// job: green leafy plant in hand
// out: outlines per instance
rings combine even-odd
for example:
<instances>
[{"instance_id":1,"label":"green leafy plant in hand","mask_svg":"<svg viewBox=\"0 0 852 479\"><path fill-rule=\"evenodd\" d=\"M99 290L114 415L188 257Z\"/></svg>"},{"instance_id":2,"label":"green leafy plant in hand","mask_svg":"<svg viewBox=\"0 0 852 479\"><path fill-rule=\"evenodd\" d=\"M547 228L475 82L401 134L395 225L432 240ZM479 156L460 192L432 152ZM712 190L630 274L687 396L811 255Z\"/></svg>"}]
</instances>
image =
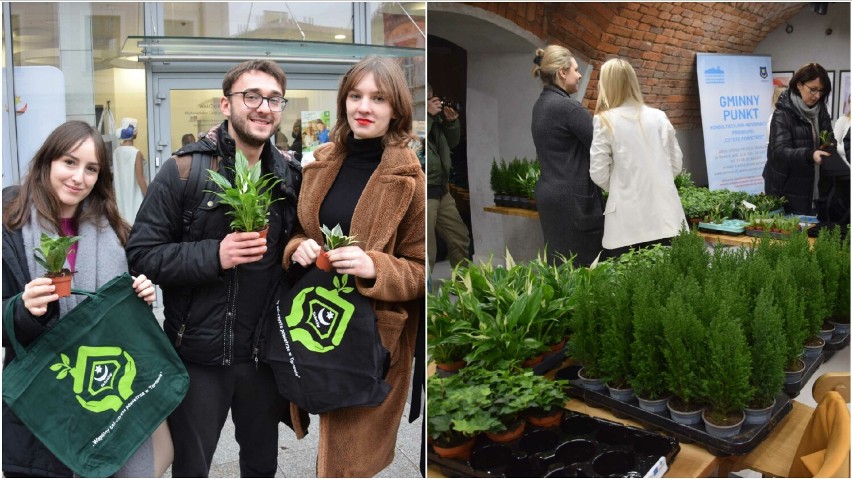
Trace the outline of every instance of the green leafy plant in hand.
<instances>
[{"instance_id":1,"label":"green leafy plant in hand","mask_svg":"<svg viewBox=\"0 0 852 479\"><path fill-rule=\"evenodd\" d=\"M237 150L235 161L235 167L231 169L234 173L234 185L224 176L212 170L207 170L210 178L222 191L212 191L218 197L221 203L233 208L225 214L233 218L230 224L232 230L245 232L260 231L267 227L269 207L275 202L284 198L273 198L274 187L282 181L271 174L261 175L261 161L250 167L246 158L242 151Z\"/></svg>"},{"instance_id":2,"label":"green leafy plant in hand","mask_svg":"<svg viewBox=\"0 0 852 479\"><path fill-rule=\"evenodd\" d=\"M343 234L342 229L338 223L335 227L330 229L324 225L321 226L321 230L325 238L325 244L323 247L324 250L328 251L342 247L352 245L357 242L354 235L348 236Z\"/></svg>"},{"instance_id":3,"label":"green leafy plant in hand","mask_svg":"<svg viewBox=\"0 0 852 479\"><path fill-rule=\"evenodd\" d=\"M63 270L68 270L63 267L72 245L77 242L80 238L79 236L59 236L54 238L42 233L40 240L40 247L34 248L34 257L37 263L45 268L48 276L57 276L62 274Z\"/></svg>"},{"instance_id":4,"label":"green leafy plant in hand","mask_svg":"<svg viewBox=\"0 0 852 479\"><path fill-rule=\"evenodd\" d=\"M819 134L820 147L826 147L832 145L833 136L833 132L829 130L822 130Z\"/></svg>"}]
</instances>

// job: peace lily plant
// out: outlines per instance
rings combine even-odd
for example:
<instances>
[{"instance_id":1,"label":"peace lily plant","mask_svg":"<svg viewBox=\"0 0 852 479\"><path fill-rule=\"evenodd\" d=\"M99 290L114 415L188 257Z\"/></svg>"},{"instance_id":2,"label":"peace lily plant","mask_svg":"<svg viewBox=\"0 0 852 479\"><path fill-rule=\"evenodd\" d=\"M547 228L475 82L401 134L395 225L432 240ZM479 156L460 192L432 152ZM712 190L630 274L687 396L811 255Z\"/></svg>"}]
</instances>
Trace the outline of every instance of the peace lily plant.
<instances>
[{"instance_id":1,"label":"peace lily plant","mask_svg":"<svg viewBox=\"0 0 852 479\"><path fill-rule=\"evenodd\" d=\"M256 231L261 232L261 236L265 236L264 232L268 227L269 206L283 198L273 199L273 189L281 180L270 174L261 175L261 161L250 167L246 158L240 149L236 151L233 186L226 177L212 170L207 170L210 178L222 191L212 191L219 198L220 203L230 206L232 210L225 213L233 218L230 224L232 231L252 232Z\"/></svg>"}]
</instances>

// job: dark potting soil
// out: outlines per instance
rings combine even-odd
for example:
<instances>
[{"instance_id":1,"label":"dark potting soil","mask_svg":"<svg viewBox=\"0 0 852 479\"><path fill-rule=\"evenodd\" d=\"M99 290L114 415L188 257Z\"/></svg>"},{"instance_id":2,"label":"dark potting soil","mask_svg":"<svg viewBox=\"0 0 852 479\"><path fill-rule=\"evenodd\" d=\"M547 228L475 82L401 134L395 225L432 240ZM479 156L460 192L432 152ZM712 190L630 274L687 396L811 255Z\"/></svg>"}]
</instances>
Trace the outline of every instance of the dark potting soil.
<instances>
[{"instance_id":1,"label":"dark potting soil","mask_svg":"<svg viewBox=\"0 0 852 479\"><path fill-rule=\"evenodd\" d=\"M744 417L744 411L737 411L728 415L715 415L712 411L705 414L705 420L708 420L717 426L732 426L740 422Z\"/></svg>"}]
</instances>

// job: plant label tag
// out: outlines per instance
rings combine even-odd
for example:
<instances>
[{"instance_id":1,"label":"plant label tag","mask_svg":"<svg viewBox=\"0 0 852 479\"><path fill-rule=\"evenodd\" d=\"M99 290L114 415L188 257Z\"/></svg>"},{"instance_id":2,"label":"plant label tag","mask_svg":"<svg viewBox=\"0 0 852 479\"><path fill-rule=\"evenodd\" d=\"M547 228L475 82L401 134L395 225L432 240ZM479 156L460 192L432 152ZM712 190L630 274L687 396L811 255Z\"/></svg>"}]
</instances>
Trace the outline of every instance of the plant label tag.
<instances>
[{"instance_id":1,"label":"plant label tag","mask_svg":"<svg viewBox=\"0 0 852 479\"><path fill-rule=\"evenodd\" d=\"M668 469L667 467L666 458L663 456L654 464L644 477L647 478L661 478L666 473Z\"/></svg>"},{"instance_id":2,"label":"plant label tag","mask_svg":"<svg viewBox=\"0 0 852 479\"><path fill-rule=\"evenodd\" d=\"M742 204L747 208L753 211L756 210L756 205L752 204L749 202L745 200L742 200Z\"/></svg>"}]
</instances>

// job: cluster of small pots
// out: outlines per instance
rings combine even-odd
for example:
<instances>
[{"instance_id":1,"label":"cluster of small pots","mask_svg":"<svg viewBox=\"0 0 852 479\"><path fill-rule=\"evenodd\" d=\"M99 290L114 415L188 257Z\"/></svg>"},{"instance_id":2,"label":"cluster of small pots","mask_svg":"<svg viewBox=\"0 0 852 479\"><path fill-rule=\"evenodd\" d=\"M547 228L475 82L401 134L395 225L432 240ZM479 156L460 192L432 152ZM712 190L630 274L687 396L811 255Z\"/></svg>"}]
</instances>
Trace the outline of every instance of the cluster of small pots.
<instances>
[{"instance_id":1,"label":"cluster of small pots","mask_svg":"<svg viewBox=\"0 0 852 479\"><path fill-rule=\"evenodd\" d=\"M536 201L537 200L524 197L505 195L501 195L495 194L494 197L495 205L497 206L518 208L532 210L537 210Z\"/></svg>"},{"instance_id":2,"label":"cluster of small pots","mask_svg":"<svg viewBox=\"0 0 852 479\"><path fill-rule=\"evenodd\" d=\"M562 371L559 375L584 388L600 394L607 394L615 400L626 403L637 403L639 408L645 411L661 415L668 413L670 420L677 424L700 428L702 423L707 434L715 438L727 439L737 435L741 432L743 425L755 425L764 424L769 421L775 406L775 400L769 407L758 409L745 409L739 421L729 425L716 425L707 419L707 409L703 407L690 411L681 411L672 406L672 396L654 400L650 400L635 396L632 389L616 389L598 379L592 379L584 377L582 368L578 366L570 366Z\"/></svg>"},{"instance_id":3,"label":"cluster of small pots","mask_svg":"<svg viewBox=\"0 0 852 479\"><path fill-rule=\"evenodd\" d=\"M486 439L481 439L473 449L469 461L460 465L471 470L456 470L471 476L474 472L507 477L642 477L664 455L670 462L679 449L677 441L662 435L590 417L582 414L569 413L552 427L529 427L522 436L508 443L499 443Z\"/></svg>"}]
</instances>

